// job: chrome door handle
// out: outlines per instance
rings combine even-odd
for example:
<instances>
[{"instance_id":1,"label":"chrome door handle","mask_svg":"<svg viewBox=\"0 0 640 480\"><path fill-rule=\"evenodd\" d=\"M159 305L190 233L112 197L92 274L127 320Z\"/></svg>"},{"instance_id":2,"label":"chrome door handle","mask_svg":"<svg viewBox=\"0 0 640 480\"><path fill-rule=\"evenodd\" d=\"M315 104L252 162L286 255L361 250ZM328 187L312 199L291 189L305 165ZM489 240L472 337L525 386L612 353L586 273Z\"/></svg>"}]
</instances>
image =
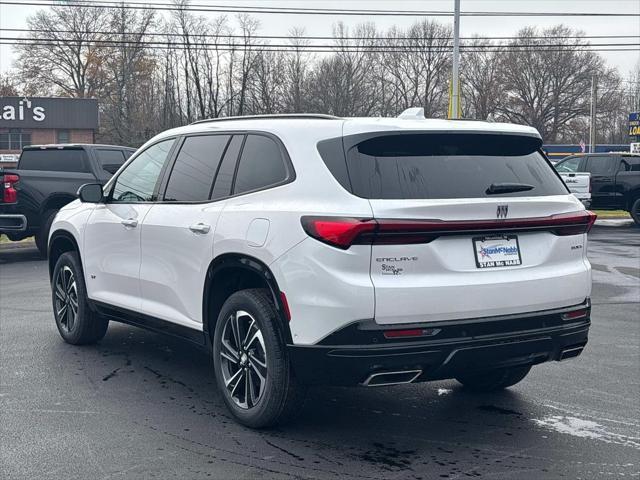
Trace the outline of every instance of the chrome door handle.
<instances>
[{"instance_id":1,"label":"chrome door handle","mask_svg":"<svg viewBox=\"0 0 640 480\"><path fill-rule=\"evenodd\" d=\"M210 225L209 225L202 223L198 223L193 225L189 226L189 228L192 232L196 233L205 234L209 232L210 230Z\"/></svg>"},{"instance_id":2,"label":"chrome door handle","mask_svg":"<svg viewBox=\"0 0 640 480\"><path fill-rule=\"evenodd\" d=\"M121 221L122 225L123 225L126 227L133 228L137 227L138 223L138 222L136 219L130 218Z\"/></svg>"}]
</instances>

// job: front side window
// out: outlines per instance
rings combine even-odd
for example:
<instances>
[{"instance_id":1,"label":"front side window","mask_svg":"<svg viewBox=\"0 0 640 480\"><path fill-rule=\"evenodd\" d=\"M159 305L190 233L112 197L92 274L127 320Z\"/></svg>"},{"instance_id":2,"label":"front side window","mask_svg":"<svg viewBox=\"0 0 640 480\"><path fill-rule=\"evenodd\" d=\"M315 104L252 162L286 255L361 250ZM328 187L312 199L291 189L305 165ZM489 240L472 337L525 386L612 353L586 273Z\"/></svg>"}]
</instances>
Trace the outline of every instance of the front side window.
<instances>
[{"instance_id":1,"label":"front side window","mask_svg":"<svg viewBox=\"0 0 640 480\"><path fill-rule=\"evenodd\" d=\"M268 137L260 135L248 135L243 148L236 176L234 190L234 194L242 193L256 190L283 182L287 177L287 171L282 154L280 149L274 140Z\"/></svg>"},{"instance_id":2,"label":"front side window","mask_svg":"<svg viewBox=\"0 0 640 480\"><path fill-rule=\"evenodd\" d=\"M577 172L581 161L581 157L573 157L558 163L555 167L558 172L567 173L573 173Z\"/></svg>"},{"instance_id":3,"label":"front side window","mask_svg":"<svg viewBox=\"0 0 640 480\"><path fill-rule=\"evenodd\" d=\"M169 156L170 152L175 140L169 139L157 143L149 147L138 155L120 174L117 178L114 185L111 196L111 201L121 203L132 203L153 201L155 189L163 167Z\"/></svg>"},{"instance_id":4,"label":"front side window","mask_svg":"<svg viewBox=\"0 0 640 480\"><path fill-rule=\"evenodd\" d=\"M208 201L215 175L230 137L226 135L203 135L199 136L187 137L181 147L172 170L167 185L164 200L169 201Z\"/></svg>"},{"instance_id":5,"label":"front side window","mask_svg":"<svg viewBox=\"0 0 640 480\"><path fill-rule=\"evenodd\" d=\"M624 166L626 171L640 171L640 156L626 156L628 157L623 157L623 161L622 163Z\"/></svg>"}]
</instances>

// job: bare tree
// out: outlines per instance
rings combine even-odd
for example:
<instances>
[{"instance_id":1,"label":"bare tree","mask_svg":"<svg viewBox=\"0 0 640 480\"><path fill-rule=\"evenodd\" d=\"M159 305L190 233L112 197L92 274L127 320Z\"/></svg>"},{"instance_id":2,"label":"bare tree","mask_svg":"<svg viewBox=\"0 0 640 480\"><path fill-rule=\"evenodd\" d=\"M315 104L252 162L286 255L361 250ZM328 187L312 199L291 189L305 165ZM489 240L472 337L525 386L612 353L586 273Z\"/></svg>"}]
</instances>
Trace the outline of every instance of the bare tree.
<instances>
[{"instance_id":1,"label":"bare tree","mask_svg":"<svg viewBox=\"0 0 640 480\"><path fill-rule=\"evenodd\" d=\"M107 40L107 35L103 32L108 30L109 17L108 9L71 3L52 6L49 10L40 10L27 20L28 27L34 32L17 47L18 57L16 67L20 76L31 90L80 98L95 96L105 83L105 77L103 69L104 50L97 42Z\"/></svg>"},{"instance_id":2,"label":"bare tree","mask_svg":"<svg viewBox=\"0 0 640 480\"><path fill-rule=\"evenodd\" d=\"M468 44L474 49L463 53L461 64L462 89L463 93L465 117L469 117L482 120L493 118L502 99L503 92L501 79L499 71L499 59L502 52L496 51L500 46L488 41L476 38Z\"/></svg>"}]
</instances>

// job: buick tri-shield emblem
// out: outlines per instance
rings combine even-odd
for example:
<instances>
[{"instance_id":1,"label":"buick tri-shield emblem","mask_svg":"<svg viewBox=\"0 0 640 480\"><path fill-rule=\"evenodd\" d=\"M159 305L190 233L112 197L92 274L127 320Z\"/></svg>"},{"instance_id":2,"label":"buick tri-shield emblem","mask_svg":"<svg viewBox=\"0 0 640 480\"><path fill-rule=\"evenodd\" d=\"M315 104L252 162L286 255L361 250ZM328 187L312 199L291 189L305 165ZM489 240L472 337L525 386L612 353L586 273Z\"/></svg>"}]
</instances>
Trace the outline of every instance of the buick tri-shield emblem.
<instances>
[{"instance_id":1,"label":"buick tri-shield emblem","mask_svg":"<svg viewBox=\"0 0 640 480\"><path fill-rule=\"evenodd\" d=\"M498 219L501 218L506 218L508 213L508 205L498 205L497 208L496 216Z\"/></svg>"}]
</instances>

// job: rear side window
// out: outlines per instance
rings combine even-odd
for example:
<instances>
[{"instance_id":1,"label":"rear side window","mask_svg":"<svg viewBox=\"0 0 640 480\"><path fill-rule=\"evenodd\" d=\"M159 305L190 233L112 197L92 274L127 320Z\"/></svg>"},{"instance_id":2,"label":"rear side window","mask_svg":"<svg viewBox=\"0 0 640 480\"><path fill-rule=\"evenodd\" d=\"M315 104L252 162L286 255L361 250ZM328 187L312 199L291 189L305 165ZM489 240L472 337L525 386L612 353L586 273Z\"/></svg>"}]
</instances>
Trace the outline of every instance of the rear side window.
<instances>
[{"instance_id":1,"label":"rear side window","mask_svg":"<svg viewBox=\"0 0 640 480\"><path fill-rule=\"evenodd\" d=\"M18 168L25 170L57 171L58 172L87 172L86 159L86 152L82 149L39 149L37 150L24 150L20 158Z\"/></svg>"},{"instance_id":2,"label":"rear side window","mask_svg":"<svg viewBox=\"0 0 640 480\"><path fill-rule=\"evenodd\" d=\"M214 200L226 197L231 195L233 180L238 158L244 139L244 135L235 135L230 141L225 153L217 174L211 197Z\"/></svg>"},{"instance_id":3,"label":"rear side window","mask_svg":"<svg viewBox=\"0 0 640 480\"><path fill-rule=\"evenodd\" d=\"M553 169L538 150L540 143L539 139L524 136L480 134L406 134L378 136L361 142L347 150L347 165L353 193L361 197L373 199L432 199L562 195L568 194L566 188ZM500 184L517 184L528 188L523 191L499 191Z\"/></svg>"},{"instance_id":4,"label":"rear side window","mask_svg":"<svg viewBox=\"0 0 640 480\"><path fill-rule=\"evenodd\" d=\"M248 135L243 148L236 176L234 190L234 194L247 192L275 185L287 179L287 171L284 159L280 149L274 140L268 137L260 135Z\"/></svg>"},{"instance_id":5,"label":"rear side window","mask_svg":"<svg viewBox=\"0 0 640 480\"><path fill-rule=\"evenodd\" d=\"M123 165L125 161L125 157L123 151L115 149L97 149L95 152L98 163L101 169L108 173L112 175Z\"/></svg>"},{"instance_id":6,"label":"rear side window","mask_svg":"<svg viewBox=\"0 0 640 480\"><path fill-rule=\"evenodd\" d=\"M207 201L210 195L213 181L230 137L226 135L209 135L205 136L186 137L177 157L169 179L164 197L165 201Z\"/></svg>"},{"instance_id":7,"label":"rear side window","mask_svg":"<svg viewBox=\"0 0 640 480\"><path fill-rule=\"evenodd\" d=\"M586 169L593 175L602 175L611 173L613 171L613 167L616 162L613 157L605 156L592 156L588 158Z\"/></svg>"}]
</instances>

